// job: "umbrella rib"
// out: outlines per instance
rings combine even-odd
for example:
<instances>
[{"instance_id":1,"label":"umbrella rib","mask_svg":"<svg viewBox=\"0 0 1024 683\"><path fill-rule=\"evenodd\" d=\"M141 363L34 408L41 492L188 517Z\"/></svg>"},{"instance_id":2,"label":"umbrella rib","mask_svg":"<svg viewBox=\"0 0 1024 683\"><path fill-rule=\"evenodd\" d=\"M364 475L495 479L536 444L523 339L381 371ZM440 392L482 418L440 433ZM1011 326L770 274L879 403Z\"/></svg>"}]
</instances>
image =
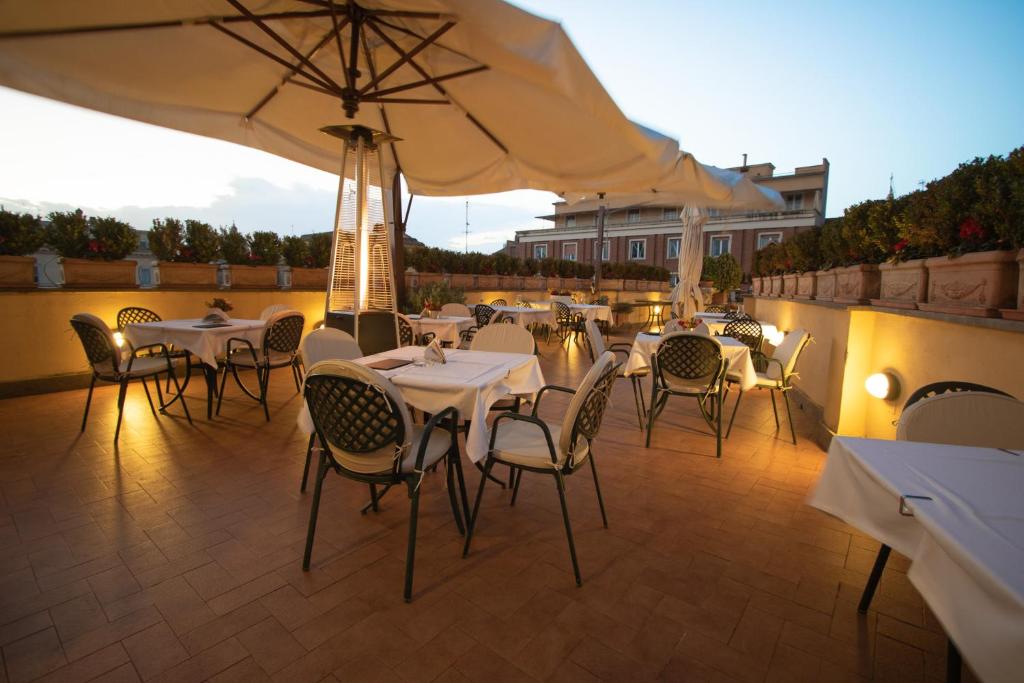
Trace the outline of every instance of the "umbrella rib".
<instances>
[{"instance_id":1,"label":"umbrella rib","mask_svg":"<svg viewBox=\"0 0 1024 683\"><path fill-rule=\"evenodd\" d=\"M361 45L364 53L364 57L372 79L376 77L376 70L369 47L367 36L365 30L361 34ZM381 115L385 131L389 136L394 137L392 132L384 103L378 103L378 107ZM396 173L402 173L401 163L393 140L388 143L395 161Z\"/></svg>"},{"instance_id":2,"label":"umbrella rib","mask_svg":"<svg viewBox=\"0 0 1024 683\"><path fill-rule=\"evenodd\" d=\"M340 90L332 83L325 82L299 68L246 38L236 33L217 23L212 23L210 26L270 59L274 61L288 69L294 69L294 74L303 76L321 88L335 96L340 96Z\"/></svg>"},{"instance_id":3,"label":"umbrella rib","mask_svg":"<svg viewBox=\"0 0 1024 683\"><path fill-rule=\"evenodd\" d=\"M360 89L360 94L364 95L370 90L385 79L404 64L409 62L418 54L454 26L454 22L448 21L428 37L421 40L422 41L407 53L395 44L391 47L398 50L400 54L400 58L393 64L378 75Z\"/></svg>"},{"instance_id":4,"label":"umbrella rib","mask_svg":"<svg viewBox=\"0 0 1024 683\"><path fill-rule=\"evenodd\" d=\"M403 91L417 88L455 78L468 75L490 69L485 64L479 66L440 76L428 78L403 85L385 89L373 91L372 95L377 97L389 95Z\"/></svg>"},{"instance_id":5,"label":"umbrella rib","mask_svg":"<svg viewBox=\"0 0 1024 683\"><path fill-rule=\"evenodd\" d=\"M299 70L300 64L294 64L289 69L287 74L281 79L280 83L269 92L248 112L243 117L249 119L257 113L274 97L278 94L281 88L293 78ZM340 25L336 23L332 29L327 33L323 37L306 56L307 59L311 58L330 40L332 36L337 36L348 22L348 18L344 18Z\"/></svg>"},{"instance_id":6,"label":"umbrella rib","mask_svg":"<svg viewBox=\"0 0 1024 683\"><path fill-rule=\"evenodd\" d=\"M331 20L334 29L333 32L339 56L343 74L346 80L346 84L350 89L352 85L349 81L347 69L345 62L344 53L341 37L341 30L349 23L350 18L346 16L340 27L339 25L333 1L329 4ZM357 28L353 26L353 32Z\"/></svg>"},{"instance_id":7,"label":"umbrella rib","mask_svg":"<svg viewBox=\"0 0 1024 683\"><path fill-rule=\"evenodd\" d=\"M371 23L376 22L409 36L413 37L419 40L424 38L415 32L400 25L375 17ZM471 56L453 48L447 46L440 42L435 41L434 45L456 55L471 61L477 61Z\"/></svg>"},{"instance_id":8,"label":"umbrella rib","mask_svg":"<svg viewBox=\"0 0 1024 683\"><path fill-rule=\"evenodd\" d=\"M330 86L340 91L341 87L335 82L330 77L304 56L264 22L258 18L247 8L237 0L226 0L243 15L250 18L254 24L270 37L294 57L304 64L311 70L317 74Z\"/></svg>"},{"instance_id":9,"label":"umbrella rib","mask_svg":"<svg viewBox=\"0 0 1024 683\"><path fill-rule=\"evenodd\" d=\"M361 98L361 101L366 102L402 104L423 104L446 105L451 105L450 101L446 99L401 98L393 98L379 97L371 95Z\"/></svg>"}]
</instances>

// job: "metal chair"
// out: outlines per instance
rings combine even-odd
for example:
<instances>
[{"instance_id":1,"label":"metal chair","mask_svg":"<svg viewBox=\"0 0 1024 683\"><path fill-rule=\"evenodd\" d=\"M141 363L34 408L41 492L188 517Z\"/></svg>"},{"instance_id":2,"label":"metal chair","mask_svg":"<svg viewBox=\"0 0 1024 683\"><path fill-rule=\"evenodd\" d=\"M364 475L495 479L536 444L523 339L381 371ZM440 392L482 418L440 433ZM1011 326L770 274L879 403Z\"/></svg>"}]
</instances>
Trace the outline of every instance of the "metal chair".
<instances>
[{"instance_id":1,"label":"metal chair","mask_svg":"<svg viewBox=\"0 0 1024 683\"><path fill-rule=\"evenodd\" d=\"M601 331L594 320L587 320L585 323L587 348L592 362L595 362L607 352L624 354L625 357L616 378L625 377L623 370L631 352L632 345L628 343L614 343L606 346ZM646 411L645 401L640 384L640 378L648 375L650 370L644 369L633 374L629 377L632 387L637 414L639 429L644 430L644 418Z\"/></svg>"},{"instance_id":2,"label":"metal chair","mask_svg":"<svg viewBox=\"0 0 1024 683\"><path fill-rule=\"evenodd\" d=\"M308 572L313 547L324 480L329 471L370 486L372 506L377 507L376 486L406 485L411 502L403 597L407 602L411 601L420 492L426 470L444 459L446 465L447 487L452 512L460 534L465 534L463 515L469 511L460 460L457 436L454 426L458 420L458 411L450 406L436 414L422 427L414 425L400 393L390 381L375 371L350 361L323 361L311 367L305 381L305 398L322 447L320 451L302 568ZM458 480L462 511L456 498L454 475Z\"/></svg>"},{"instance_id":3,"label":"metal chair","mask_svg":"<svg viewBox=\"0 0 1024 683\"><path fill-rule=\"evenodd\" d=\"M719 336L725 336L733 338L741 342L750 348L752 353L760 353L763 340L763 332L760 323L753 319L749 318L734 319L727 323Z\"/></svg>"},{"instance_id":4,"label":"metal chair","mask_svg":"<svg viewBox=\"0 0 1024 683\"><path fill-rule=\"evenodd\" d=\"M291 309L285 304L273 304L264 308L260 314L259 320L269 320L274 314L289 310Z\"/></svg>"},{"instance_id":5,"label":"metal chair","mask_svg":"<svg viewBox=\"0 0 1024 683\"><path fill-rule=\"evenodd\" d=\"M482 328L490 323L495 313L495 309L489 305L483 304L477 304L474 309L474 314L477 329Z\"/></svg>"},{"instance_id":6,"label":"metal chair","mask_svg":"<svg viewBox=\"0 0 1024 683\"><path fill-rule=\"evenodd\" d=\"M803 351L812 340L811 336L803 330L794 330L788 334L780 345L774 349L771 358L759 352L752 352L757 370L757 389L769 389L777 431L780 427L775 396L776 390L782 394L786 409L793 445L797 443L788 394L793 387L791 382L793 377L798 376L795 368ZM736 413L744 392L740 391L737 397L726 434L726 439L730 435ZM727 381L731 383L739 383L739 376L728 374Z\"/></svg>"},{"instance_id":7,"label":"metal chair","mask_svg":"<svg viewBox=\"0 0 1024 683\"><path fill-rule=\"evenodd\" d=\"M498 298L491 301L490 304L491 307L503 306L507 306L506 300L502 298Z\"/></svg>"},{"instance_id":8,"label":"metal chair","mask_svg":"<svg viewBox=\"0 0 1024 683\"><path fill-rule=\"evenodd\" d=\"M119 349L108 326L96 316L86 313L78 313L73 316L70 322L80 340L92 370L92 374L80 431L84 432L86 426L94 388L97 380L119 384L118 413L113 442L118 442L127 387L131 381L137 379L142 383L153 415L157 415L145 378L153 378L162 412L165 406L161 392L159 375L166 373L171 377L178 392L186 418L191 425L191 417L174 370L174 363L165 344L155 344L134 348L129 347L127 355ZM149 355L140 355L144 350Z\"/></svg>"},{"instance_id":9,"label":"metal chair","mask_svg":"<svg viewBox=\"0 0 1024 683\"><path fill-rule=\"evenodd\" d=\"M116 316L117 329L123 336L128 325L162 321L162 317L150 309L142 307L133 306L120 309ZM172 359L185 359L185 376L181 384L182 392L186 389L190 381L192 366L191 355L187 349L176 349L172 346L168 346L168 352ZM169 375L166 380L166 391L170 392L170 385L171 379Z\"/></svg>"},{"instance_id":10,"label":"metal chair","mask_svg":"<svg viewBox=\"0 0 1024 683\"><path fill-rule=\"evenodd\" d=\"M540 389L531 416L506 411L497 417L492 428L489 452L484 465L484 471L469 523L463 553L464 558L468 554L479 512L487 477L495 464L500 462L516 469L516 474L511 503L515 503L523 472L527 471L554 476L557 487L576 584L582 585L566 500L564 479L589 462L604 526L608 526L596 468L593 445L601 424L618 369L613 353L608 352L599 358L576 390L551 384ZM537 414L544 393L554 390L571 394L572 399L560 424L553 424L540 419Z\"/></svg>"},{"instance_id":11,"label":"metal chair","mask_svg":"<svg viewBox=\"0 0 1024 683\"><path fill-rule=\"evenodd\" d=\"M728 360L723 357L720 344L716 339L691 332L676 332L665 336L651 357L652 393L648 411L645 447L649 447L654 422L663 410L670 396L682 396L696 398L702 417L716 435L716 457L721 458L722 424L721 411Z\"/></svg>"},{"instance_id":12,"label":"metal chair","mask_svg":"<svg viewBox=\"0 0 1024 683\"><path fill-rule=\"evenodd\" d=\"M219 416L228 372L232 374L236 382L245 394L262 404L268 423L270 419L267 397L270 370L290 366L297 392L301 391L298 349L304 325L304 315L295 311L282 311L272 315L267 321L258 350L248 339L233 337L228 339L225 362L216 411ZM258 382L258 393L251 391L238 375L238 368L255 369Z\"/></svg>"},{"instance_id":13,"label":"metal chair","mask_svg":"<svg viewBox=\"0 0 1024 683\"><path fill-rule=\"evenodd\" d=\"M726 313L729 311L729 307L724 305L714 304L705 306L704 312L709 313Z\"/></svg>"},{"instance_id":14,"label":"metal chair","mask_svg":"<svg viewBox=\"0 0 1024 683\"><path fill-rule=\"evenodd\" d=\"M553 304L556 316L556 322L557 328L556 333L559 338L561 344L570 340L574 341L578 341L579 335L585 334L584 324L584 316L573 313L569 306L561 301L555 300Z\"/></svg>"},{"instance_id":15,"label":"metal chair","mask_svg":"<svg viewBox=\"0 0 1024 683\"><path fill-rule=\"evenodd\" d=\"M399 347L414 345L425 345L430 343L436 336L433 332L428 332L421 335L415 335L410 319L406 316L398 313L397 318L399 333Z\"/></svg>"},{"instance_id":16,"label":"metal chair","mask_svg":"<svg viewBox=\"0 0 1024 683\"><path fill-rule=\"evenodd\" d=\"M473 313L467 305L460 303L451 302L442 305L440 310L441 316L452 317L472 317Z\"/></svg>"}]
</instances>

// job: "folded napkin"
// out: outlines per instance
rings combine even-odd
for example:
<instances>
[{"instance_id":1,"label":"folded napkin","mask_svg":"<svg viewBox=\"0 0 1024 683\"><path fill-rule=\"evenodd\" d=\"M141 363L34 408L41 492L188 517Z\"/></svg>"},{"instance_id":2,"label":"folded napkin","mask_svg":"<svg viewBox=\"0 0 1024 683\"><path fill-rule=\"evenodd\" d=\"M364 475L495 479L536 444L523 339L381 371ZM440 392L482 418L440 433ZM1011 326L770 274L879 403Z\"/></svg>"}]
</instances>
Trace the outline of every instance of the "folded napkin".
<instances>
[{"instance_id":1,"label":"folded napkin","mask_svg":"<svg viewBox=\"0 0 1024 683\"><path fill-rule=\"evenodd\" d=\"M203 322L208 322L208 323L225 321L229 320L229 315L221 309L215 308L209 308L207 315L203 318Z\"/></svg>"},{"instance_id":2,"label":"folded napkin","mask_svg":"<svg viewBox=\"0 0 1024 683\"><path fill-rule=\"evenodd\" d=\"M439 363L443 364L447 362L445 355L440 343L436 337L424 350L424 359L430 363Z\"/></svg>"}]
</instances>

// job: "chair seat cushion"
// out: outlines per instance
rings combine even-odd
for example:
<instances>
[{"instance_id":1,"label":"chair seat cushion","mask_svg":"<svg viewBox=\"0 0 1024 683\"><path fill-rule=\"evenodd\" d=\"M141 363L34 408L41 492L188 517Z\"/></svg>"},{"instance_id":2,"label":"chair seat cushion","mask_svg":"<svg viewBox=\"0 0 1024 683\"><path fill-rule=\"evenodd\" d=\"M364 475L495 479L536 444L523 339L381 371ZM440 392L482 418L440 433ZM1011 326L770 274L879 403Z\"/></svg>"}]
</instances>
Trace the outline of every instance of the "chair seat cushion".
<instances>
[{"instance_id":1,"label":"chair seat cushion","mask_svg":"<svg viewBox=\"0 0 1024 683\"><path fill-rule=\"evenodd\" d=\"M242 349L237 349L232 352L231 361L235 365L247 367L253 367L254 363L253 354L246 348ZM281 367L291 364L294 354L282 352L271 351L269 355L269 365L273 368ZM256 363L261 365L265 363L262 349L255 349Z\"/></svg>"},{"instance_id":2,"label":"chair seat cushion","mask_svg":"<svg viewBox=\"0 0 1024 683\"><path fill-rule=\"evenodd\" d=\"M392 471L394 456L394 446L389 446L370 453L356 454L350 453L334 448L332 452L336 460L348 470L362 474L385 474ZM433 429L426 450L423 463L424 468L430 467L444 458L451 444L451 434L443 429ZM425 429L419 425L414 425L409 451L402 459L400 470L404 475L414 472L416 458Z\"/></svg>"},{"instance_id":3,"label":"chair seat cushion","mask_svg":"<svg viewBox=\"0 0 1024 683\"><path fill-rule=\"evenodd\" d=\"M756 386L764 388L781 388L783 383L779 380L768 376L768 374L763 372L756 372L757 378Z\"/></svg>"},{"instance_id":4,"label":"chair seat cushion","mask_svg":"<svg viewBox=\"0 0 1024 683\"><path fill-rule=\"evenodd\" d=\"M162 355L157 356L142 356L135 358L131 365L131 371L125 373L132 379L167 372L167 359ZM101 379L112 381L117 381L116 375L112 372L109 364L105 363L96 368ZM181 364L178 359L172 358L172 367L177 367ZM124 360L121 367L127 372L129 360Z\"/></svg>"},{"instance_id":5,"label":"chair seat cushion","mask_svg":"<svg viewBox=\"0 0 1024 683\"><path fill-rule=\"evenodd\" d=\"M560 456L557 463L552 462L549 448L543 432L538 425L523 421L503 421L498 427L493 452L496 459L502 462L537 468L553 469L565 465L565 456ZM581 462L589 456L589 442L580 435L574 457L574 464ZM561 425L547 423L556 452L561 434Z\"/></svg>"}]
</instances>

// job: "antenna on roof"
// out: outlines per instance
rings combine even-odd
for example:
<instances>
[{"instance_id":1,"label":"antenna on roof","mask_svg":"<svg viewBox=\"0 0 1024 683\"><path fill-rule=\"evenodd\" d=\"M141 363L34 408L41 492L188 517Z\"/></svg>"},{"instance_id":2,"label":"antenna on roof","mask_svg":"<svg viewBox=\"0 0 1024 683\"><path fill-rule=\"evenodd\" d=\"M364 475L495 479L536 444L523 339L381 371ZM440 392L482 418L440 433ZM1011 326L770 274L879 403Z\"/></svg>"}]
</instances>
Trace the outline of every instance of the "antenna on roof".
<instances>
[{"instance_id":1,"label":"antenna on roof","mask_svg":"<svg viewBox=\"0 0 1024 683\"><path fill-rule=\"evenodd\" d=\"M747 159L748 158L748 154L743 152L742 157L743 155L743 160L741 168L741 171L744 172L748 170Z\"/></svg>"},{"instance_id":2,"label":"antenna on roof","mask_svg":"<svg viewBox=\"0 0 1024 683\"><path fill-rule=\"evenodd\" d=\"M893 183L894 175L891 171L890 176L890 181L889 186L888 199L891 200L894 198L894 185Z\"/></svg>"},{"instance_id":3,"label":"antenna on roof","mask_svg":"<svg viewBox=\"0 0 1024 683\"><path fill-rule=\"evenodd\" d=\"M468 247L469 225L469 204L468 199L465 204L465 253L469 254L468 253Z\"/></svg>"}]
</instances>

